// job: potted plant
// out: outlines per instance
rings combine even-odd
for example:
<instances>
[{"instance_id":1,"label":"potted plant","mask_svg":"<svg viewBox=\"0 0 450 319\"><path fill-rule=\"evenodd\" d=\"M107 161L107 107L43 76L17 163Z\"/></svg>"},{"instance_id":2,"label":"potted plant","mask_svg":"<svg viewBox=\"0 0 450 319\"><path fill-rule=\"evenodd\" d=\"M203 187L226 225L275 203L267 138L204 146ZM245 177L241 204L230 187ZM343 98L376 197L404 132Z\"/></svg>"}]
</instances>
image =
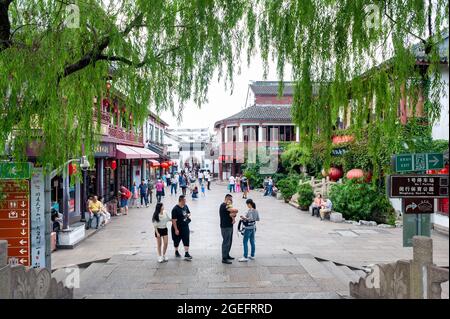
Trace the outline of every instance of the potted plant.
<instances>
[{"instance_id":1,"label":"potted plant","mask_svg":"<svg viewBox=\"0 0 450 319\"><path fill-rule=\"evenodd\" d=\"M314 191L312 186L308 183L302 183L298 188L298 196L299 194L298 200L299 208L302 210L308 210L314 198Z\"/></svg>"}]
</instances>

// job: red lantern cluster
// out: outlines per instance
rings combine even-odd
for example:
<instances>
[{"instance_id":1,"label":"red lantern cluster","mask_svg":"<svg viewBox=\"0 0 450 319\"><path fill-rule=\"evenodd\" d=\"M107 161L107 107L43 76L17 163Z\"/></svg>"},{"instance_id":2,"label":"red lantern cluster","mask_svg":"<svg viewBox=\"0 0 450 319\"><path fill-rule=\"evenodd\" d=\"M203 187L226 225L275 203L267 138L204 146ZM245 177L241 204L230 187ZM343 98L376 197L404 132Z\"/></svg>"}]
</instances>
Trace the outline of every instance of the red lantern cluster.
<instances>
[{"instance_id":1,"label":"red lantern cluster","mask_svg":"<svg viewBox=\"0 0 450 319\"><path fill-rule=\"evenodd\" d=\"M169 166L170 165L166 162L162 162L164 163L161 163L160 167L161 165L161 168L167 169Z\"/></svg>"},{"instance_id":2,"label":"red lantern cluster","mask_svg":"<svg viewBox=\"0 0 450 319\"><path fill-rule=\"evenodd\" d=\"M364 176L364 171L361 169L352 169L348 171L346 175L347 179L352 179L363 178Z\"/></svg>"}]
</instances>

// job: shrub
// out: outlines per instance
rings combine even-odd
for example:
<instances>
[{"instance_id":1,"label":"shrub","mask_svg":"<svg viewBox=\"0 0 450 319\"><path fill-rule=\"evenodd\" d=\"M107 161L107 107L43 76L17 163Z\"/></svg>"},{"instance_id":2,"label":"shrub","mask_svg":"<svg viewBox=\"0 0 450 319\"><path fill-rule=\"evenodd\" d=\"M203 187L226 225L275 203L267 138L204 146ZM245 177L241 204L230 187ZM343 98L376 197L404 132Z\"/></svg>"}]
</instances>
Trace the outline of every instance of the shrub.
<instances>
[{"instance_id":1,"label":"shrub","mask_svg":"<svg viewBox=\"0 0 450 319\"><path fill-rule=\"evenodd\" d=\"M302 183L298 188L298 196L299 194L298 203L299 205L301 210L307 210L311 204L314 198L314 191L312 186L308 183Z\"/></svg>"},{"instance_id":2,"label":"shrub","mask_svg":"<svg viewBox=\"0 0 450 319\"><path fill-rule=\"evenodd\" d=\"M280 191L282 195L285 200L290 200L291 198L297 191L298 184L300 179L298 175L288 175L288 177L279 180L277 184L276 185L277 187Z\"/></svg>"},{"instance_id":3,"label":"shrub","mask_svg":"<svg viewBox=\"0 0 450 319\"><path fill-rule=\"evenodd\" d=\"M379 191L370 184L364 183L358 179L353 179L351 180L344 180L344 183L335 184L330 191L330 198L333 204L333 209L341 213L342 213L344 218L355 220L373 220L379 223L384 223L388 221L395 212L385 194Z\"/></svg>"}]
</instances>

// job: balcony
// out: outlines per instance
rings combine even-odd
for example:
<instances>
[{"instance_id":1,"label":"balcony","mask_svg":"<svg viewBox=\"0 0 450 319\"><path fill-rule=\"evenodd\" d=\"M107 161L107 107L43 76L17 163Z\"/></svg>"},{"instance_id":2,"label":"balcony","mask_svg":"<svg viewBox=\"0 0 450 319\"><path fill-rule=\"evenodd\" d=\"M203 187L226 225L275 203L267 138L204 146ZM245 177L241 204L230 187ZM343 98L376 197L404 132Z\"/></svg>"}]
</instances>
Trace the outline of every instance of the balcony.
<instances>
[{"instance_id":1,"label":"balcony","mask_svg":"<svg viewBox=\"0 0 450 319\"><path fill-rule=\"evenodd\" d=\"M109 112L101 111L100 116L101 128L100 133L102 136L101 140L104 142L109 142L113 143L144 147L143 138L142 133L137 134L130 130L126 130L125 128L112 124L112 116ZM94 117L95 122L97 117Z\"/></svg>"}]
</instances>

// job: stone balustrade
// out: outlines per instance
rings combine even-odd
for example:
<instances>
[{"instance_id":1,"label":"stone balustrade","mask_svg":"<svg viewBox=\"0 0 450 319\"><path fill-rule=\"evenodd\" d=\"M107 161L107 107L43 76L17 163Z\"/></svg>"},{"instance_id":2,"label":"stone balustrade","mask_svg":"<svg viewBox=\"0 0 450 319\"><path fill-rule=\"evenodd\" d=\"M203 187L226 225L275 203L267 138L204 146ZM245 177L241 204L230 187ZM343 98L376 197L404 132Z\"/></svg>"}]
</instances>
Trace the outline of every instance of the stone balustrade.
<instances>
[{"instance_id":1,"label":"stone balustrade","mask_svg":"<svg viewBox=\"0 0 450 319\"><path fill-rule=\"evenodd\" d=\"M421 236L415 236L413 239L413 260L400 260L394 263L384 264L378 264L372 267L372 272L365 277L361 278L358 283L350 283L350 293L352 297L366 299L441 299L442 291L441 284L449 280L449 269L438 267L433 264L433 257L432 238Z\"/></svg>"},{"instance_id":2,"label":"stone balustrade","mask_svg":"<svg viewBox=\"0 0 450 319\"><path fill-rule=\"evenodd\" d=\"M73 288L67 288L62 281L58 281L54 278L49 270L45 268L30 268L22 265L12 266L7 263L7 241L0 240L0 299L73 299Z\"/></svg>"}]
</instances>

